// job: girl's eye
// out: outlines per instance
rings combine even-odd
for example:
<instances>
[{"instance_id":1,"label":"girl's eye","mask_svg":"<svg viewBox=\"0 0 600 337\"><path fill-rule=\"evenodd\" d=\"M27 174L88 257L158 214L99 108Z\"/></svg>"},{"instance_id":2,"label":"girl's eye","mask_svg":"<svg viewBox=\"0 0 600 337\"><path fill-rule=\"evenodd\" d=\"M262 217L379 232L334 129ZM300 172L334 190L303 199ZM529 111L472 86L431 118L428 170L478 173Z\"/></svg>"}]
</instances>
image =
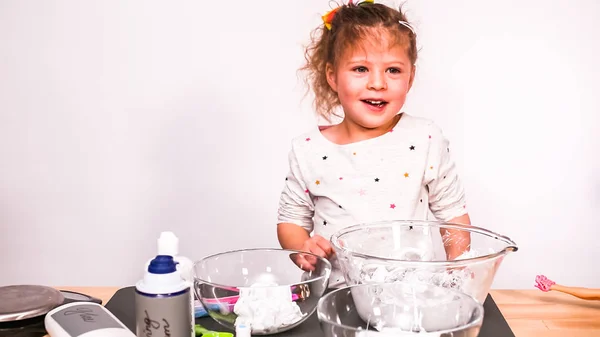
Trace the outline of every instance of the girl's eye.
<instances>
[{"instance_id":1,"label":"girl's eye","mask_svg":"<svg viewBox=\"0 0 600 337\"><path fill-rule=\"evenodd\" d=\"M360 67L355 67L353 70L357 72L366 72L367 70L367 68L363 66L358 66Z\"/></svg>"},{"instance_id":2,"label":"girl's eye","mask_svg":"<svg viewBox=\"0 0 600 337\"><path fill-rule=\"evenodd\" d=\"M393 74L397 74L401 73L401 70L397 68L389 68L388 71Z\"/></svg>"}]
</instances>

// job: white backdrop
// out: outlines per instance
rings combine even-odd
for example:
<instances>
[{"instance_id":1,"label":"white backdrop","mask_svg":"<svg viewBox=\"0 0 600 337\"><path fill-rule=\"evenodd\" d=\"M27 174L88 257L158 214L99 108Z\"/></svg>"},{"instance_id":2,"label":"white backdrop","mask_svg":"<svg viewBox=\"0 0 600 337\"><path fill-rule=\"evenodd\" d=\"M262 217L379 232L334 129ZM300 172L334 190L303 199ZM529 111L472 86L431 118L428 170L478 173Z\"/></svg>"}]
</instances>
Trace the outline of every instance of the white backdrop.
<instances>
[{"instance_id":1,"label":"white backdrop","mask_svg":"<svg viewBox=\"0 0 600 337\"><path fill-rule=\"evenodd\" d=\"M155 253L155 240L161 230L173 230L181 239L181 253L194 259L224 250L277 245L275 230L277 202L287 168L287 155L291 138L315 124L309 99L302 101L303 87L295 71L303 62L302 46L328 7L328 0L278 1L51 1L1 0L0 11L0 284L31 283L54 285L130 285L140 277L144 262ZM600 287L600 255L598 211L600 207L600 84L599 1L562 1L551 4L540 0L481 1L474 0L438 1L411 0L405 5L417 29L421 49L416 82L404 111L436 120L450 139L466 185L473 223L509 236L519 244L519 252L506 258L493 288L531 288L536 273L544 273L562 283Z\"/></svg>"}]
</instances>

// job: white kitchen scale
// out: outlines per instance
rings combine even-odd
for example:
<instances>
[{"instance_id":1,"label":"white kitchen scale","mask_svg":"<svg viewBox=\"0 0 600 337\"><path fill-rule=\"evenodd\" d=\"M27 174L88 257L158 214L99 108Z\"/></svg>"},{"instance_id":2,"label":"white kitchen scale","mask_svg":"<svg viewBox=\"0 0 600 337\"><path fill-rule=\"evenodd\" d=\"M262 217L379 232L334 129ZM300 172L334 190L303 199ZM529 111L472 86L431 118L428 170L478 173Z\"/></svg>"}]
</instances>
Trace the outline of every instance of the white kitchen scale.
<instances>
[{"instance_id":1,"label":"white kitchen scale","mask_svg":"<svg viewBox=\"0 0 600 337\"><path fill-rule=\"evenodd\" d=\"M49 287L38 285L11 285L9 286L0 287L0 337L41 337L46 335L44 320L47 313L53 309L61 305L74 302L90 302L99 304L103 303L100 299L80 293L64 290L59 290Z\"/></svg>"}]
</instances>

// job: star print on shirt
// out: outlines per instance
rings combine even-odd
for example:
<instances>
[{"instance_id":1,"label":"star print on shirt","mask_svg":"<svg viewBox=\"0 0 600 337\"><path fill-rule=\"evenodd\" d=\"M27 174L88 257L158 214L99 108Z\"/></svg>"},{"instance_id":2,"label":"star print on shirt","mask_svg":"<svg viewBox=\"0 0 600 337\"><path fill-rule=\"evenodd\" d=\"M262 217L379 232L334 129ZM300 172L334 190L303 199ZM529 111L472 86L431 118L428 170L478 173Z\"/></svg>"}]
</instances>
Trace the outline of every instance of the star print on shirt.
<instances>
[{"instance_id":1,"label":"star print on shirt","mask_svg":"<svg viewBox=\"0 0 600 337\"><path fill-rule=\"evenodd\" d=\"M390 204L390 208L393 209L397 208L396 207L396 205L394 204Z\"/></svg>"},{"instance_id":2,"label":"star print on shirt","mask_svg":"<svg viewBox=\"0 0 600 337\"><path fill-rule=\"evenodd\" d=\"M375 182L379 182L380 179L379 178L375 178L374 180Z\"/></svg>"},{"instance_id":3,"label":"star print on shirt","mask_svg":"<svg viewBox=\"0 0 600 337\"><path fill-rule=\"evenodd\" d=\"M409 177L409 173L408 172L404 174L404 177L408 178Z\"/></svg>"},{"instance_id":4,"label":"star print on shirt","mask_svg":"<svg viewBox=\"0 0 600 337\"><path fill-rule=\"evenodd\" d=\"M326 156L323 156L322 159L325 160L329 157Z\"/></svg>"},{"instance_id":5,"label":"star print on shirt","mask_svg":"<svg viewBox=\"0 0 600 337\"><path fill-rule=\"evenodd\" d=\"M413 150L415 150L415 146L413 145L412 145L408 148L412 151Z\"/></svg>"},{"instance_id":6,"label":"star print on shirt","mask_svg":"<svg viewBox=\"0 0 600 337\"><path fill-rule=\"evenodd\" d=\"M316 185L320 185L320 180L316 180L315 183Z\"/></svg>"},{"instance_id":7,"label":"star print on shirt","mask_svg":"<svg viewBox=\"0 0 600 337\"><path fill-rule=\"evenodd\" d=\"M324 220L323 223L324 227L325 226L327 225L327 221Z\"/></svg>"}]
</instances>

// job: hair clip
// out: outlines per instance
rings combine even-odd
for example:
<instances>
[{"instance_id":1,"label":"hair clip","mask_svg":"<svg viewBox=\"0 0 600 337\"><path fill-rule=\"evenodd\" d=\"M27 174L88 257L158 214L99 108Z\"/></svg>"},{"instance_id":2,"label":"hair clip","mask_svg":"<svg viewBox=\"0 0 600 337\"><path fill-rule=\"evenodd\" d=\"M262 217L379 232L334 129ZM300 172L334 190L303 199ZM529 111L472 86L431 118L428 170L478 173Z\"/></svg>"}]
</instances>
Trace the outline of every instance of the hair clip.
<instances>
[{"instance_id":1,"label":"hair clip","mask_svg":"<svg viewBox=\"0 0 600 337\"><path fill-rule=\"evenodd\" d=\"M324 15L322 17L323 22L325 26L328 30L331 30L331 22L332 22L334 17L337 12L341 7L342 6L335 8L328 12Z\"/></svg>"},{"instance_id":2,"label":"hair clip","mask_svg":"<svg viewBox=\"0 0 600 337\"><path fill-rule=\"evenodd\" d=\"M343 5L341 5L331 10L322 16L322 20L325 26L328 30L331 30L331 24L333 20L336 13L340 10ZM354 5L359 5L363 3L374 3L374 0L364 0L359 2L358 2ZM353 1L352 0L348 0L348 5L352 5Z\"/></svg>"},{"instance_id":3,"label":"hair clip","mask_svg":"<svg viewBox=\"0 0 600 337\"><path fill-rule=\"evenodd\" d=\"M399 23L409 29L414 34L412 35L416 35L416 33L414 29L408 22L400 20Z\"/></svg>"}]
</instances>

